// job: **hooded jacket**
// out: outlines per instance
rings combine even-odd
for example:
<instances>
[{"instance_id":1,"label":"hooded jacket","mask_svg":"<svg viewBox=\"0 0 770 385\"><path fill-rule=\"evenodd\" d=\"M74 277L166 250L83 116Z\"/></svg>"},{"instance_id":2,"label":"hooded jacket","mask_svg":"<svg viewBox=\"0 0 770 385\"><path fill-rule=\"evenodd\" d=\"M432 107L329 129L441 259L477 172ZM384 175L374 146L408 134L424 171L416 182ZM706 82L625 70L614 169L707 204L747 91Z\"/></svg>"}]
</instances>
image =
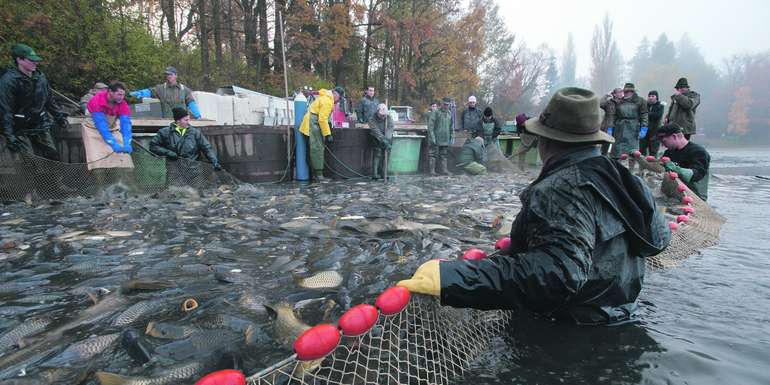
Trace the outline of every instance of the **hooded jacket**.
<instances>
[{"instance_id":1,"label":"hooded jacket","mask_svg":"<svg viewBox=\"0 0 770 385\"><path fill-rule=\"evenodd\" d=\"M168 157L173 152L180 158L188 159L198 161L200 157L202 151L214 166L220 165L218 159L211 145L199 129L189 126L186 130L182 130L184 134L180 133L175 122L168 126L160 129L150 142L150 151L160 156L164 156Z\"/></svg>"},{"instance_id":2,"label":"hooded jacket","mask_svg":"<svg viewBox=\"0 0 770 385\"><path fill-rule=\"evenodd\" d=\"M689 91L678 95L672 95L667 117L667 122L670 124L675 124L681 128L684 134L692 135L696 133L696 127L695 116L697 108L700 103L700 95L693 91Z\"/></svg>"},{"instance_id":3,"label":"hooded jacket","mask_svg":"<svg viewBox=\"0 0 770 385\"><path fill-rule=\"evenodd\" d=\"M319 96L311 103L307 113L304 116L299 129L301 133L306 136L310 136L310 115L313 114L318 115L318 122L323 136L325 137L331 135L331 130L329 124L329 120L335 103L332 91L324 89L320 89L319 92Z\"/></svg>"},{"instance_id":4,"label":"hooded jacket","mask_svg":"<svg viewBox=\"0 0 770 385\"><path fill-rule=\"evenodd\" d=\"M645 270L645 257L660 253L669 243L671 235L665 219L657 209L652 194L640 179L634 176L621 164L600 155L598 147L583 147L555 158L542 170L541 175L519 195L523 205L513 224L511 234L512 243L510 255L476 261L455 261L440 263L441 301L444 305L482 309L517 309L583 324L603 324L623 322L630 319L636 308L636 299L641 289Z\"/></svg>"},{"instance_id":5,"label":"hooded jacket","mask_svg":"<svg viewBox=\"0 0 770 385\"><path fill-rule=\"evenodd\" d=\"M474 136L480 136L486 138L495 138L500 135L501 130L501 126L498 120L494 115L494 113L491 107L486 107L483 112L482 117ZM486 134L484 126L491 123L493 125L493 129L490 136Z\"/></svg>"}]
</instances>

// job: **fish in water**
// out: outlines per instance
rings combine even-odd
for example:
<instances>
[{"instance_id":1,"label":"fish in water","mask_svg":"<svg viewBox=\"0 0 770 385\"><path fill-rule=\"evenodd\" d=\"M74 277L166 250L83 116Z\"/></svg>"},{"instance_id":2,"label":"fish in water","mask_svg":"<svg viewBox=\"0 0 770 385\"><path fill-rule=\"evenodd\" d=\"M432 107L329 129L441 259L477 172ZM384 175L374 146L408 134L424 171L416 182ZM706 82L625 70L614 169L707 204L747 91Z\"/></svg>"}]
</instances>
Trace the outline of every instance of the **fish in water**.
<instances>
[{"instance_id":1,"label":"fish in water","mask_svg":"<svg viewBox=\"0 0 770 385\"><path fill-rule=\"evenodd\" d=\"M32 318L27 320L26 320L20 325L0 336L0 353L10 349L14 346L18 346L18 342L26 337L37 334L46 328L50 323L50 321L42 318Z\"/></svg>"},{"instance_id":2,"label":"fish in water","mask_svg":"<svg viewBox=\"0 0 770 385\"><path fill-rule=\"evenodd\" d=\"M165 306L168 302L161 300L149 300L145 301L141 301L133 305L118 315L112 323L113 326L127 326L148 314L156 312Z\"/></svg>"},{"instance_id":3,"label":"fish in water","mask_svg":"<svg viewBox=\"0 0 770 385\"><path fill-rule=\"evenodd\" d=\"M279 303L274 305L266 305L266 309L274 319L273 332L274 330L274 337L277 341L285 346L292 346L293 342L304 332L311 327L298 319L293 309L293 306L287 303Z\"/></svg>"},{"instance_id":4,"label":"fish in water","mask_svg":"<svg viewBox=\"0 0 770 385\"><path fill-rule=\"evenodd\" d=\"M171 324L151 321L146 326L145 334L161 339L182 339L188 337L201 329L189 326L179 326Z\"/></svg>"},{"instance_id":5,"label":"fish in water","mask_svg":"<svg viewBox=\"0 0 770 385\"><path fill-rule=\"evenodd\" d=\"M121 289L123 293L130 293L136 290L160 290L175 287L174 283L154 280L138 279L130 279L132 280L125 281L121 283Z\"/></svg>"},{"instance_id":6,"label":"fish in water","mask_svg":"<svg viewBox=\"0 0 770 385\"><path fill-rule=\"evenodd\" d=\"M202 330L192 334L190 337L159 346L155 350L158 355L180 361L184 361L193 358L202 358L209 354L213 351L230 345L238 339L237 335L230 330L222 329L212 329L208 330Z\"/></svg>"},{"instance_id":7,"label":"fish in water","mask_svg":"<svg viewBox=\"0 0 770 385\"><path fill-rule=\"evenodd\" d=\"M203 365L198 362L194 362L178 366L163 372L156 376L151 378L133 377L129 377L102 371L96 372L96 377L101 385L160 385L177 384L189 379L201 373L203 369Z\"/></svg>"},{"instance_id":8,"label":"fish in water","mask_svg":"<svg viewBox=\"0 0 770 385\"><path fill-rule=\"evenodd\" d=\"M326 271L323 271L306 278L297 278L297 284L301 287L311 289L326 289L339 287L343 281L342 275L336 271L330 270Z\"/></svg>"},{"instance_id":9,"label":"fish in water","mask_svg":"<svg viewBox=\"0 0 770 385\"><path fill-rule=\"evenodd\" d=\"M70 366L70 365L83 362L90 359L104 351L114 343L120 337L117 333L94 337L91 337L71 345L55 357L45 363L45 366L52 367Z\"/></svg>"},{"instance_id":10,"label":"fish in water","mask_svg":"<svg viewBox=\"0 0 770 385\"><path fill-rule=\"evenodd\" d=\"M150 361L152 357L152 350L142 336L133 329L126 329L121 334L121 345L126 351L128 355L138 363L143 364Z\"/></svg>"},{"instance_id":11,"label":"fish in water","mask_svg":"<svg viewBox=\"0 0 770 385\"><path fill-rule=\"evenodd\" d=\"M266 312L265 306L266 298L255 293L251 291L245 291L238 297L238 304L243 308L250 311L255 314L265 314Z\"/></svg>"}]
</instances>

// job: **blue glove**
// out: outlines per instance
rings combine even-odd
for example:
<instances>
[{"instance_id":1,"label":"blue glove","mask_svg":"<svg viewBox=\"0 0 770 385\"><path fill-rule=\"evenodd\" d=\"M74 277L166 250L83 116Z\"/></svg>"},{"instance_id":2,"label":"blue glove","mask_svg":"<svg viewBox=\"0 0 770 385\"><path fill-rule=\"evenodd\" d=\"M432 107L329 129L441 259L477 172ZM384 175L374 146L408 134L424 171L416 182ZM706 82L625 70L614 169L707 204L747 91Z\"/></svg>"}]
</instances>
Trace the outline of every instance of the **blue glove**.
<instances>
[{"instance_id":1,"label":"blue glove","mask_svg":"<svg viewBox=\"0 0 770 385\"><path fill-rule=\"evenodd\" d=\"M613 135L614 128L612 127L608 127L607 130L607 134L609 135Z\"/></svg>"},{"instance_id":2,"label":"blue glove","mask_svg":"<svg viewBox=\"0 0 770 385\"><path fill-rule=\"evenodd\" d=\"M129 93L129 95L134 97L137 98L149 98L151 97L151 93L150 89L144 89L135 91Z\"/></svg>"},{"instance_id":3,"label":"blue glove","mask_svg":"<svg viewBox=\"0 0 770 385\"><path fill-rule=\"evenodd\" d=\"M646 136L648 132L648 127L644 126L642 126L639 133L639 139L644 139Z\"/></svg>"},{"instance_id":4,"label":"blue glove","mask_svg":"<svg viewBox=\"0 0 770 385\"><path fill-rule=\"evenodd\" d=\"M132 123L129 115L121 115L119 118L120 122L121 132L123 140L124 151L122 152L131 153L132 151L131 143L132 139Z\"/></svg>"},{"instance_id":5,"label":"blue glove","mask_svg":"<svg viewBox=\"0 0 770 385\"><path fill-rule=\"evenodd\" d=\"M122 152L122 146L116 142L115 138L110 131L108 125L106 118L103 112L93 112L91 116L97 129L105 142L116 152Z\"/></svg>"},{"instance_id":6,"label":"blue glove","mask_svg":"<svg viewBox=\"0 0 770 385\"><path fill-rule=\"evenodd\" d=\"M189 108L191 114L194 119L200 119L201 115L197 103L193 100L188 103L188 110Z\"/></svg>"}]
</instances>

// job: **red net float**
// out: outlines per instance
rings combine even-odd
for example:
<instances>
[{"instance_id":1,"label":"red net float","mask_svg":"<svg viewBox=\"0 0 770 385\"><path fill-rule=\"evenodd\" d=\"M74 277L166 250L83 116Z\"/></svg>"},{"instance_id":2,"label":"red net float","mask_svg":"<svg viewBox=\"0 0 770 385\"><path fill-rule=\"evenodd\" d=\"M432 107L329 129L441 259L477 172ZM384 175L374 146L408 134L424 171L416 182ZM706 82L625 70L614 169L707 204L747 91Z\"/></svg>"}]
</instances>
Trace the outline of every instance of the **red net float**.
<instances>
[{"instance_id":1,"label":"red net float","mask_svg":"<svg viewBox=\"0 0 770 385\"><path fill-rule=\"evenodd\" d=\"M637 150L632 153L632 154L634 158L640 158L641 156L641 152L638 150Z\"/></svg>"},{"instance_id":2,"label":"red net float","mask_svg":"<svg viewBox=\"0 0 770 385\"><path fill-rule=\"evenodd\" d=\"M400 312L408 305L410 298L410 293L408 289L399 286L395 286L385 290L378 297L375 302L375 306L379 309L382 314L387 315L392 315Z\"/></svg>"},{"instance_id":3,"label":"red net float","mask_svg":"<svg viewBox=\"0 0 770 385\"><path fill-rule=\"evenodd\" d=\"M511 238L509 237L504 237L495 242L495 248L496 250L500 250L506 253L510 251L511 247Z\"/></svg>"},{"instance_id":4,"label":"red net float","mask_svg":"<svg viewBox=\"0 0 770 385\"><path fill-rule=\"evenodd\" d=\"M683 207L683 213L686 215L690 215L695 213L695 209L692 207L687 206L689 207Z\"/></svg>"},{"instance_id":5,"label":"red net float","mask_svg":"<svg viewBox=\"0 0 770 385\"><path fill-rule=\"evenodd\" d=\"M320 359L332 352L338 345L341 337L340 332L337 326L330 324L319 324L307 330L295 340L293 347L298 359L304 361Z\"/></svg>"},{"instance_id":6,"label":"red net float","mask_svg":"<svg viewBox=\"0 0 770 385\"><path fill-rule=\"evenodd\" d=\"M669 172L668 175L670 179L675 180L678 178L678 174L677 173L672 171L673 172Z\"/></svg>"},{"instance_id":7,"label":"red net float","mask_svg":"<svg viewBox=\"0 0 770 385\"><path fill-rule=\"evenodd\" d=\"M665 164L666 163L670 162L672 160L669 157L665 156L664 156L660 158L660 162Z\"/></svg>"},{"instance_id":8,"label":"red net float","mask_svg":"<svg viewBox=\"0 0 770 385\"><path fill-rule=\"evenodd\" d=\"M346 336L357 336L366 333L377 321L379 314L376 307L368 304L361 304L353 307L343 314L341 318L339 319L338 324Z\"/></svg>"},{"instance_id":9,"label":"red net float","mask_svg":"<svg viewBox=\"0 0 770 385\"><path fill-rule=\"evenodd\" d=\"M680 184L677 185L677 191L681 193L686 191L686 187L685 185L680 183Z\"/></svg>"},{"instance_id":10,"label":"red net float","mask_svg":"<svg viewBox=\"0 0 770 385\"><path fill-rule=\"evenodd\" d=\"M684 196L681 201L682 203L683 204L688 205L692 203L694 201L692 197L688 196Z\"/></svg>"},{"instance_id":11,"label":"red net float","mask_svg":"<svg viewBox=\"0 0 770 385\"><path fill-rule=\"evenodd\" d=\"M226 369L210 373L196 382L195 385L246 385L246 379L244 373L239 370L231 369Z\"/></svg>"},{"instance_id":12,"label":"red net float","mask_svg":"<svg viewBox=\"0 0 770 385\"><path fill-rule=\"evenodd\" d=\"M679 229L679 224L675 222L671 221L673 222L669 222L669 227L671 231L675 231Z\"/></svg>"},{"instance_id":13,"label":"red net float","mask_svg":"<svg viewBox=\"0 0 770 385\"><path fill-rule=\"evenodd\" d=\"M647 156L646 156L645 160L648 162L655 162L657 160L654 155L649 155Z\"/></svg>"},{"instance_id":14,"label":"red net float","mask_svg":"<svg viewBox=\"0 0 770 385\"><path fill-rule=\"evenodd\" d=\"M487 256L486 252L482 250L475 248L469 248L463 255L463 259L466 260L480 260L486 258Z\"/></svg>"},{"instance_id":15,"label":"red net float","mask_svg":"<svg viewBox=\"0 0 770 385\"><path fill-rule=\"evenodd\" d=\"M676 219L678 223L686 223L689 221L689 217L686 215L678 215Z\"/></svg>"},{"instance_id":16,"label":"red net float","mask_svg":"<svg viewBox=\"0 0 770 385\"><path fill-rule=\"evenodd\" d=\"M628 159L628 154L624 154L626 153L620 155L620 160L624 160Z\"/></svg>"}]
</instances>

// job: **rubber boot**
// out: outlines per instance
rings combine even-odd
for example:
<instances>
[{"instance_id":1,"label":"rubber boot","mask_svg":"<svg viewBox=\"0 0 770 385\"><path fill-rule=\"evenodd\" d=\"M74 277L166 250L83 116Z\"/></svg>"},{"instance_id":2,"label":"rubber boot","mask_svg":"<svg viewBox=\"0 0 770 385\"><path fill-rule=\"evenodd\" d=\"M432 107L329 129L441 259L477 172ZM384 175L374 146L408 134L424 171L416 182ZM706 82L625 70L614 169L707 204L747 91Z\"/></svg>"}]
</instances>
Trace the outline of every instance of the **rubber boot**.
<instances>
[{"instance_id":1,"label":"rubber boot","mask_svg":"<svg viewBox=\"0 0 770 385\"><path fill-rule=\"evenodd\" d=\"M435 158L429 158L429 175L433 176L437 175L436 174L435 170L436 162Z\"/></svg>"},{"instance_id":2,"label":"rubber boot","mask_svg":"<svg viewBox=\"0 0 770 385\"><path fill-rule=\"evenodd\" d=\"M317 182L322 182L327 180L328 179L323 176L323 170L314 170L313 176L313 180Z\"/></svg>"},{"instance_id":3,"label":"rubber boot","mask_svg":"<svg viewBox=\"0 0 770 385\"><path fill-rule=\"evenodd\" d=\"M372 167L372 180L376 180L380 179L380 169L381 157L376 156L373 158Z\"/></svg>"},{"instance_id":4,"label":"rubber boot","mask_svg":"<svg viewBox=\"0 0 770 385\"><path fill-rule=\"evenodd\" d=\"M448 161L446 157L442 157L440 162L439 164L440 168L439 173L442 175L449 175L447 164Z\"/></svg>"}]
</instances>

